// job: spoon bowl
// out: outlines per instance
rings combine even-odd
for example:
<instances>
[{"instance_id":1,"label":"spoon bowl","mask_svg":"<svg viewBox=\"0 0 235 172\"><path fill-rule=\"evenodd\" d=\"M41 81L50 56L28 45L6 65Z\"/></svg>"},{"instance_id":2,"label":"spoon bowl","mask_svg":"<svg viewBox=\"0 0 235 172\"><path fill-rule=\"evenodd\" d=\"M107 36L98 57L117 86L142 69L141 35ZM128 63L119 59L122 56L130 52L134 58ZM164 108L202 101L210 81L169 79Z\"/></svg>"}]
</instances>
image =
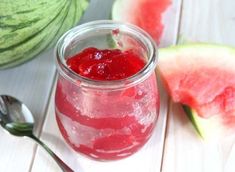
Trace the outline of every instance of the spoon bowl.
<instances>
[{"instance_id":1,"label":"spoon bowl","mask_svg":"<svg viewBox=\"0 0 235 172\"><path fill-rule=\"evenodd\" d=\"M22 103L22 102L15 98L11 96L5 95L0 95L0 123L3 128L11 134L17 136L25 136L30 138L37 142L40 145L48 152L57 163L64 172L73 172L73 170L60 159L56 154L33 134L34 124L34 119L32 114L25 104Z\"/></svg>"},{"instance_id":2,"label":"spoon bowl","mask_svg":"<svg viewBox=\"0 0 235 172\"><path fill-rule=\"evenodd\" d=\"M0 122L1 126L5 129L10 133L16 136L29 136L33 134L34 122L33 116L31 112L29 110L23 103L16 99L10 96L5 95L1 95L3 96L0 96Z\"/></svg>"}]
</instances>

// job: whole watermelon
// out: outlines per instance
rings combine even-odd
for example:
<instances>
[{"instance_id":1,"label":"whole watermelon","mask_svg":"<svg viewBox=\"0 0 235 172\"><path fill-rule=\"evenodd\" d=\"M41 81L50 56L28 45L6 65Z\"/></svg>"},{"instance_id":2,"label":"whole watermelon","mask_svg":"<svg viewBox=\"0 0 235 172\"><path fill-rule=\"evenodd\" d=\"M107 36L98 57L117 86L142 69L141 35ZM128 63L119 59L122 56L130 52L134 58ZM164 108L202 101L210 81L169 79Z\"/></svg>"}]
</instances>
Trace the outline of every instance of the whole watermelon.
<instances>
[{"instance_id":1,"label":"whole watermelon","mask_svg":"<svg viewBox=\"0 0 235 172\"><path fill-rule=\"evenodd\" d=\"M78 22L88 5L88 0L1 0L0 3L0 69L11 67L22 63L30 59L39 53L46 48L54 44L61 35L66 31L78 23Z\"/></svg>"}]
</instances>

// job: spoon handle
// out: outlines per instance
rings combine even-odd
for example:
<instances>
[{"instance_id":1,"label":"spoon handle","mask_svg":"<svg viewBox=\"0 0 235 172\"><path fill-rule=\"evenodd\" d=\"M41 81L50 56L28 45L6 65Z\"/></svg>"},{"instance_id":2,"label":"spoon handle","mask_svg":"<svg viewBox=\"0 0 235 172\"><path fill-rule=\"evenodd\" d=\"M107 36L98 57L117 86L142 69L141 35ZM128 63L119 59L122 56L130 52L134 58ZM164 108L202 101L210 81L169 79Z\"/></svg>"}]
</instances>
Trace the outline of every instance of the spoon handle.
<instances>
[{"instance_id":1,"label":"spoon handle","mask_svg":"<svg viewBox=\"0 0 235 172\"><path fill-rule=\"evenodd\" d=\"M74 172L71 168L62 161L51 149L40 140L36 137L33 135L29 135L31 136L27 136L33 139L34 140L46 150L57 163L59 165L63 172Z\"/></svg>"}]
</instances>

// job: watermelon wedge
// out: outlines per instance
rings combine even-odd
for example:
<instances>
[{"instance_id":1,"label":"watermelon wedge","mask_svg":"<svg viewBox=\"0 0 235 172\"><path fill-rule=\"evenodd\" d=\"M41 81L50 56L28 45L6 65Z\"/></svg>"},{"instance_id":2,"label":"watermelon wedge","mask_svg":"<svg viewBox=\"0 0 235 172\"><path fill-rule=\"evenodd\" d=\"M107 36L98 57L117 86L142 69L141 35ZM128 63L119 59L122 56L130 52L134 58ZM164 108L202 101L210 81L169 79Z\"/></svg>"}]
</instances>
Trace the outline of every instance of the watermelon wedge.
<instances>
[{"instance_id":1,"label":"watermelon wedge","mask_svg":"<svg viewBox=\"0 0 235 172\"><path fill-rule=\"evenodd\" d=\"M112 19L114 20L128 22L136 25L148 32L153 38L157 43L159 43L164 27L163 23L162 22L162 14L166 11L167 7L171 4L171 0L116 0L113 5L112 14Z\"/></svg>"},{"instance_id":2,"label":"watermelon wedge","mask_svg":"<svg viewBox=\"0 0 235 172\"><path fill-rule=\"evenodd\" d=\"M235 48L225 46L200 43L198 44L190 44L180 45L162 49L159 52L159 71L167 89L174 102L178 102L182 104L184 110L200 135L205 138L214 134L219 135L232 132L234 133L235 129Z\"/></svg>"}]
</instances>

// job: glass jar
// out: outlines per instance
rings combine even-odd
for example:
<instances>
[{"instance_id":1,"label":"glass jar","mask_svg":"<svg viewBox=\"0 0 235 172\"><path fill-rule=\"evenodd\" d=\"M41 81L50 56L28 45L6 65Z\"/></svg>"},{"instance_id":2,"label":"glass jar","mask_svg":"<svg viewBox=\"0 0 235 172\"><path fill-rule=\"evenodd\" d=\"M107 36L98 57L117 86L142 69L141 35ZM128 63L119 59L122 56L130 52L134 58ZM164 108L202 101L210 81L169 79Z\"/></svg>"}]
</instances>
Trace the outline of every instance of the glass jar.
<instances>
[{"instance_id":1,"label":"glass jar","mask_svg":"<svg viewBox=\"0 0 235 172\"><path fill-rule=\"evenodd\" d=\"M135 26L123 23L104 20L106 21L97 21L84 24L76 27L64 34L58 42L56 49L56 55L57 69L59 73L57 84L55 99L55 105L56 119L60 130L67 143L76 151L98 160L111 160L120 159L131 155L142 147L150 137L155 126L159 111L159 96L154 68L155 69L157 61L157 49L154 42L147 33ZM110 81L99 81L86 78L75 73L65 64L67 59L88 47L95 47L101 49L120 49L122 50L131 49L140 55L146 63L142 70L130 77L125 79Z\"/></svg>"}]
</instances>

